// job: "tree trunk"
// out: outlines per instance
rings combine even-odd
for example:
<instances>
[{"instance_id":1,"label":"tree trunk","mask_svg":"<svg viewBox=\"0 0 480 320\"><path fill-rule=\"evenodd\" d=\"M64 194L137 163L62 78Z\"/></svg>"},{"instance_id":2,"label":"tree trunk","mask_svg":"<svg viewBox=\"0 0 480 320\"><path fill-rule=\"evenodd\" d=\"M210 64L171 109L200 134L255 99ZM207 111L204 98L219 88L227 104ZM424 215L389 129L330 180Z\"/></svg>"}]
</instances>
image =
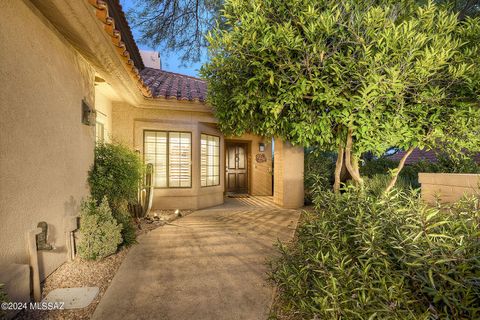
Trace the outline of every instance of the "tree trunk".
<instances>
[{"instance_id":1,"label":"tree trunk","mask_svg":"<svg viewBox=\"0 0 480 320\"><path fill-rule=\"evenodd\" d=\"M340 142L338 149L338 153L336 162L335 173L334 192L339 194L341 182L341 175L343 164L344 153L344 149Z\"/></svg>"},{"instance_id":2,"label":"tree trunk","mask_svg":"<svg viewBox=\"0 0 480 320\"><path fill-rule=\"evenodd\" d=\"M359 167L359 159L353 155L351 157L351 162L353 170L356 172L357 176L361 177L360 176Z\"/></svg>"},{"instance_id":3,"label":"tree trunk","mask_svg":"<svg viewBox=\"0 0 480 320\"><path fill-rule=\"evenodd\" d=\"M404 155L400 161L398 167L394 170L392 174L392 178L388 186L386 187L385 192L386 193L388 193L395 185L398 178L398 176L400 172L403 168L408 157L413 152L414 148L413 147L409 149L408 150Z\"/></svg>"},{"instance_id":4,"label":"tree trunk","mask_svg":"<svg viewBox=\"0 0 480 320\"><path fill-rule=\"evenodd\" d=\"M363 180L360 175L359 173L358 166L358 160L354 158L354 157L351 152L353 141L352 135L352 131L350 128L348 131L346 146L345 149L345 159L346 167L353 179L358 185L363 186ZM352 159L353 157L353 161L354 165L352 165Z\"/></svg>"}]
</instances>

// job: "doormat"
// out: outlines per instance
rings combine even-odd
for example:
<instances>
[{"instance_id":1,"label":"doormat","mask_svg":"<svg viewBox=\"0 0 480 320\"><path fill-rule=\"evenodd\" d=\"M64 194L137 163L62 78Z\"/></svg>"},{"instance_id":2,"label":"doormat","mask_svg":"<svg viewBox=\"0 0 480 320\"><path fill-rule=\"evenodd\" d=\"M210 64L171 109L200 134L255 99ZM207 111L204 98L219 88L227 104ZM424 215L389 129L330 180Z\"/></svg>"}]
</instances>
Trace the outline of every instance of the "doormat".
<instances>
[{"instance_id":1,"label":"doormat","mask_svg":"<svg viewBox=\"0 0 480 320\"><path fill-rule=\"evenodd\" d=\"M248 198L251 197L247 194L229 194L228 197L231 198Z\"/></svg>"},{"instance_id":2,"label":"doormat","mask_svg":"<svg viewBox=\"0 0 480 320\"><path fill-rule=\"evenodd\" d=\"M79 288L66 288L56 289L52 291L46 296L42 302L58 303L62 303L62 307L65 309L78 309L87 307L94 299L98 295L99 289L98 287L83 287Z\"/></svg>"}]
</instances>

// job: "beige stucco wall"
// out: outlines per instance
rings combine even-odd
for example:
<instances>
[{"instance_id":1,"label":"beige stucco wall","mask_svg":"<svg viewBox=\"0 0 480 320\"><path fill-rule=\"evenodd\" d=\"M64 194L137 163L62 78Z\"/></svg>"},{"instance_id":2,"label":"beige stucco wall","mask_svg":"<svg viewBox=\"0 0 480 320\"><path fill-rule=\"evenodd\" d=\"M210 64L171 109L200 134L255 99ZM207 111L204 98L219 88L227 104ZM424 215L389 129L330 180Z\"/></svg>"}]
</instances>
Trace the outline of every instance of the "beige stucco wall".
<instances>
[{"instance_id":1,"label":"beige stucco wall","mask_svg":"<svg viewBox=\"0 0 480 320\"><path fill-rule=\"evenodd\" d=\"M94 105L93 70L36 10L23 1L0 1L0 82L0 210L2 221L0 228L0 265L13 263L28 264L25 240L26 231L35 228L40 221L46 221L50 228L48 241L57 248L52 251L39 251L39 258L41 277L45 277L66 260L66 249L65 229L70 217L78 214L81 199L88 195L87 172L93 160L94 138L94 128L81 124L81 100L85 99Z\"/></svg>"},{"instance_id":2,"label":"beige stucco wall","mask_svg":"<svg viewBox=\"0 0 480 320\"><path fill-rule=\"evenodd\" d=\"M95 91L95 109L97 112L96 116L96 120L104 125L104 138L105 142L109 142L112 135L112 101L106 95L98 85Z\"/></svg>"},{"instance_id":3,"label":"beige stucco wall","mask_svg":"<svg viewBox=\"0 0 480 320\"><path fill-rule=\"evenodd\" d=\"M302 147L294 146L287 142L285 142L276 137L274 147L274 201L276 204L286 208L301 208L304 204L304 151Z\"/></svg>"},{"instance_id":4,"label":"beige stucco wall","mask_svg":"<svg viewBox=\"0 0 480 320\"><path fill-rule=\"evenodd\" d=\"M123 143L139 151L143 156L143 130L183 131L192 133L192 188L156 188L154 194L153 209L197 209L223 204L223 195L224 177L220 175L220 186L200 187L200 135L204 133L216 135L221 137L220 145L224 145L223 137L213 124L215 120L210 113L172 110L164 110L152 108L142 108L134 107L124 103L114 103L112 113L113 140ZM171 101L172 106L181 105L183 102ZM220 162L220 172L224 172L224 163ZM223 156L224 149L221 147L221 160Z\"/></svg>"},{"instance_id":5,"label":"beige stucco wall","mask_svg":"<svg viewBox=\"0 0 480 320\"><path fill-rule=\"evenodd\" d=\"M457 201L465 195L480 195L480 174L461 174L439 173L419 173L419 181L421 185L421 195L425 202L432 204L436 202L436 199L444 203L451 203Z\"/></svg>"}]
</instances>

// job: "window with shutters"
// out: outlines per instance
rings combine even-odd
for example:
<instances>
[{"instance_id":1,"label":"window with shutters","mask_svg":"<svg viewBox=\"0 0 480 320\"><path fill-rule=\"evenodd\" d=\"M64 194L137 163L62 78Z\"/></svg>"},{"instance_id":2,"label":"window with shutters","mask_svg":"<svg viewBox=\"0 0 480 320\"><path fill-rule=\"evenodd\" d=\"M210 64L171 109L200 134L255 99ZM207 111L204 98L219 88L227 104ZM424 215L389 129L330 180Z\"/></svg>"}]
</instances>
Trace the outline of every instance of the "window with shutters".
<instances>
[{"instance_id":1,"label":"window with shutters","mask_svg":"<svg viewBox=\"0 0 480 320\"><path fill-rule=\"evenodd\" d=\"M154 186L158 188L190 188L192 179L191 156L191 132L155 131L146 130L144 133L144 158L145 164L152 163L154 167Z\"/></svg>"},{"instance_id":2,"label":"window with shutters","mask_svg":"<svg viewBox=\"0 0 480 320\"><path fill-rule=\"evenodd\" d=\"M216 136L206 134L202 134L201 137L201 187L216 186L220 184L220 138Z\"/></svg>"}]
</instances>

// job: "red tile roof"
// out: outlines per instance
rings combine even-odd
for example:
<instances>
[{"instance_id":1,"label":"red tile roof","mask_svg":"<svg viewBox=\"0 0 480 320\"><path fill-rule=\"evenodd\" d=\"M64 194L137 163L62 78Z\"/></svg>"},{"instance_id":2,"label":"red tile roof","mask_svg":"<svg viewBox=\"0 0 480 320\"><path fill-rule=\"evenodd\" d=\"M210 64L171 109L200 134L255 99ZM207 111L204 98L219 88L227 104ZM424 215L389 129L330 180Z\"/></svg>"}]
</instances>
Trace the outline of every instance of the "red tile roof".
<instances>
[{"instance_id":1,"label":"red tile roof","mask_svg":"<svg viewBox=\"0 0 480 320\"><path fill-rule=\"evenodd\" d=\"M115 21L109 14L109 8L107 3L102 0L88 0L91 5L96 8L96 16L104 25L104 30L111 38L112 42L116 48L118 54L127 68L127 71L137 84L138 87L144 96L151 97L152 95L149 88L145 84L139 73L139 71L134 62L130 57L130 53L127 49L125 44L122 40L121 32L115 27ZM126 38L131 36L131 32L126 34ZM113 5L119 5L119 3L114 2ZM121 6L116 9L122 11Z\"/></svg>"},{"instance_id":2,"label":"red tile roof","mask_svg":"<svg viewBox=\"0 0 480 320\"><path fill-rule=\"evenodd\" d=\"M429 151L417 149L414 149L414 150L411 154L407 159L405 163L406 165L413 164L417 163L422 160L430 162L436 162L437 160L438 151L434 150L429 150ZM387 157L389 159L393 161L400 161L403 156L405 155L405 151L398 151L398 152L392 155ZM473 158L476 162L480 163L480 152L473 157Z\"/></svg>"},{"instance_id":3,"label":"red tile roof","mask_svg":"<svg viewBox=\"0 0 480 320\"><path fill-rule=\"evenodd\" d=\"M407 165L416 163L422 160L428 161L431 162L436 162L437 160L437 156L435 151L431 150L429 151L417 149L414 149L413 151L407 159L405 163ZM387 158L393 161L400 161L405 154L407 152L403 151L398 151L398 152L390 156Z\"/></svg>"},{"instance_id":4,"label":"red tile roof","mask_svg":"<svg viewBox=\"0 0 480 320\"><path fill-rule=\"evenodd\" d=\"M198 78L180 74L151 68L146 68L139 72L145 84L150 88L153 97L162 97L168 99L172 99L204 102L206 98L206 91L207 87L206 82Z\"/></svg>"}]
</instances>

